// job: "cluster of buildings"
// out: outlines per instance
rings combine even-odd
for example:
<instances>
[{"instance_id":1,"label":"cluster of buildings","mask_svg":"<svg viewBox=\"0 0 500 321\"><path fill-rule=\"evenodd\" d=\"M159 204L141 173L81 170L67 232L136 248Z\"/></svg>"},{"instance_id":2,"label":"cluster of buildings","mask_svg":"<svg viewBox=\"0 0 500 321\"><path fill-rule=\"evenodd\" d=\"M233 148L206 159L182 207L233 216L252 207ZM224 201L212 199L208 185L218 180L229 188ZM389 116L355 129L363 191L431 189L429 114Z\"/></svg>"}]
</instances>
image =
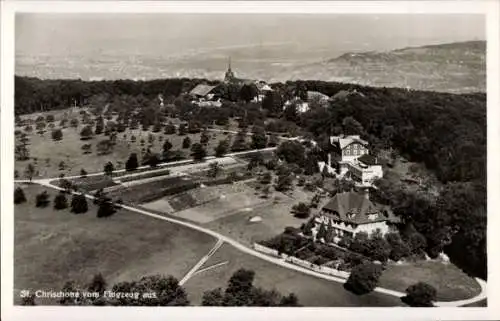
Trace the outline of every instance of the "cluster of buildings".
<instances>
[{"instance_id":1,"label":"cluster of buildings","mask_svg":"<svg viewBox=\"0 0 500 321\"><path fill-rule=\"evenodd\" d=\"M364 95L355 90L351 91L343 90L330 97L320 92L316 91L307 91L305 97L294 97L286 101L283 106L283 110L293 105L296 109L298 113L303 113L309 111L312 105L327 107L333 101L344 100L354 95ZM225 72L223 83L228 84L232 84L240 86L247 85L253 86L256 90L256 95L253 100L255 102L262 102L266 94L274 90L265 81L259 80L245 79L236 77L235 73L231 68L231 61L229 57L227 72ZM192 98L192 103L201 106L219 107L222 105L220 96L217 91L217 86L205 84L199 84L188 93Z\"/></svg>"},{"instance_id":2,"label":"cluster of buildings","mask_svg":"<svg viewBox=\"0 0 500 321\"><path fill-rule=\"evenodd\" d=\"M382 235L394 230L395 224L399 223L399 219L394 215L388 206L375 203L370 200L368 190L373 187L374 180L384 177L382 167L377 158L369 154L369 144L358 135L330 137L332 151L328 154L328 160L325 166L339 177L343 177L354 181L357 188L365 191L361 193L354 191L338 193L322 208L315 218L316 225L315 230L322 224L334 234L334 242L338 242L344 235L353 237L360 232L365 232L369 234L379 231Z\"/></svg>"}]
</instances>

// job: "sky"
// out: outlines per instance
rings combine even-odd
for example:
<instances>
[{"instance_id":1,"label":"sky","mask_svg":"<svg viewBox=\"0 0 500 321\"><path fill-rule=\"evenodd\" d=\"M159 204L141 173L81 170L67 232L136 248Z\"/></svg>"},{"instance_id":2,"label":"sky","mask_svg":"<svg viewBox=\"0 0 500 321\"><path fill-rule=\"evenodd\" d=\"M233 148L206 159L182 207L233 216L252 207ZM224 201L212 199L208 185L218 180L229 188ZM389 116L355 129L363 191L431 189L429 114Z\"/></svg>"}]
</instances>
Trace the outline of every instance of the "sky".
<instances>
[{"instance_id":1,"label":"sky","mask_svg":"<svg viewBox=\"0 0 500 321\"><path fill-rule=\"evenodd\" d=\"M80 68L93 69L85 73L106 73L113 61L117 73L131 65L148 68L148 74L161 65L170 71L182 65L181 73L185 74L188 66L206 71L224 69L228 56L232 56L234 63L248 64L248 68L253 68L251 61L259 61L261 68L280 63L306 63L331 59L344 53L375 50L382 51L405 47L461 41L486 39L484 17L480 15L448 14L393 15L353 14L195 14L126 14L122 13L90 14L17 13L16 18L16 74L30 74L30 69L38 68L36 76L45 77L60 76L72 78L85 74ZM142 71L129 71L134 74Z\"/></svg>"}]
</instances>

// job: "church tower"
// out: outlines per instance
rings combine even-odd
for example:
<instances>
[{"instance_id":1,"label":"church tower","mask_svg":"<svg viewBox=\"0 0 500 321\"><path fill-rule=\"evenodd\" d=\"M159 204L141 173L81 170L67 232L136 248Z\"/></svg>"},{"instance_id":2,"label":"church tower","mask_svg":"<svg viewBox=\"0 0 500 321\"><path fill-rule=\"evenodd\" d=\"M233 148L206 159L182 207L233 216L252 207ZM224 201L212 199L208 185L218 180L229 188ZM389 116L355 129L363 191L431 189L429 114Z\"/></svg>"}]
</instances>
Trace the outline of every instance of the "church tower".
<instances>
[{"instance_id":1,"label":"church tower","mask_svg":"<svg viewBox=\"0 0 500 321\"><path fill-rule=\"evenodd\" d=\"M228 70L226 71L224 81L227 82L231 82L233 81L235 77L233 71L231 69L231 57L229 57L228 60Z\"/></svg>"}]
</instances>

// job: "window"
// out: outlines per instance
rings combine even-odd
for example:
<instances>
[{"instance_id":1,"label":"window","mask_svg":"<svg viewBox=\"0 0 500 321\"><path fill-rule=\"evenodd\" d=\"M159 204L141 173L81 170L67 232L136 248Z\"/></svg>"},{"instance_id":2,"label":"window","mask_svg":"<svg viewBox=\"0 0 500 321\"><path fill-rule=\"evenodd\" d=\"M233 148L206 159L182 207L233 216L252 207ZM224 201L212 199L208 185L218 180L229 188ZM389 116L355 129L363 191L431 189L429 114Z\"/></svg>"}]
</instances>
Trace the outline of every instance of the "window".
<instances>
[{"instance_id":1,"label":"window","mask_svg":"<svg viewBox=\"0 0 500 321\"><path fill-rule=\"evenodd\" d=\"M350 151L349 150L345 150L345 155L348 156L350 155Z\"/></svg>"},{"instance_id":2,"label":"window","mask_svg":"<svg viewBox=\"0 0 500 321\"><path fill-rule=\"evenodd\" d=\"M358 149L358 145L356 143L354 146L354 149L358 150L356 149Z\"/></svg>"}]
</instances>

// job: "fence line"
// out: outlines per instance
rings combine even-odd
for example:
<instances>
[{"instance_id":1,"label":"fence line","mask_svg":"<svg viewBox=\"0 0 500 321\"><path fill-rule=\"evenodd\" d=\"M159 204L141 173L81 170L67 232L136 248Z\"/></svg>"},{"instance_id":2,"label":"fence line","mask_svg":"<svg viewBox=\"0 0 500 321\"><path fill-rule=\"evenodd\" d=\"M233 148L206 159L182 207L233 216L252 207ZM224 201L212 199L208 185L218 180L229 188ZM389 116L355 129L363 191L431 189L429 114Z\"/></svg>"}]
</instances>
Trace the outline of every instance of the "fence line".
<instances>
[{"instance_id":1,"label":"fence line","mask_svg":"<svg viewBox=\"0 0 500 321\"><path fill-rule=\"evenodd\" d=\"M283 253L279 254L277 250L267 247L257 243L253 243L253 248L258 251L276 257L280 257L287 262L303 267L310 269L317 272L329 275L340 277L347 279L351 273L347 272L338 270L325 266L317 265L308 261L297 258Z\"/></svg>"}]
</instances>

